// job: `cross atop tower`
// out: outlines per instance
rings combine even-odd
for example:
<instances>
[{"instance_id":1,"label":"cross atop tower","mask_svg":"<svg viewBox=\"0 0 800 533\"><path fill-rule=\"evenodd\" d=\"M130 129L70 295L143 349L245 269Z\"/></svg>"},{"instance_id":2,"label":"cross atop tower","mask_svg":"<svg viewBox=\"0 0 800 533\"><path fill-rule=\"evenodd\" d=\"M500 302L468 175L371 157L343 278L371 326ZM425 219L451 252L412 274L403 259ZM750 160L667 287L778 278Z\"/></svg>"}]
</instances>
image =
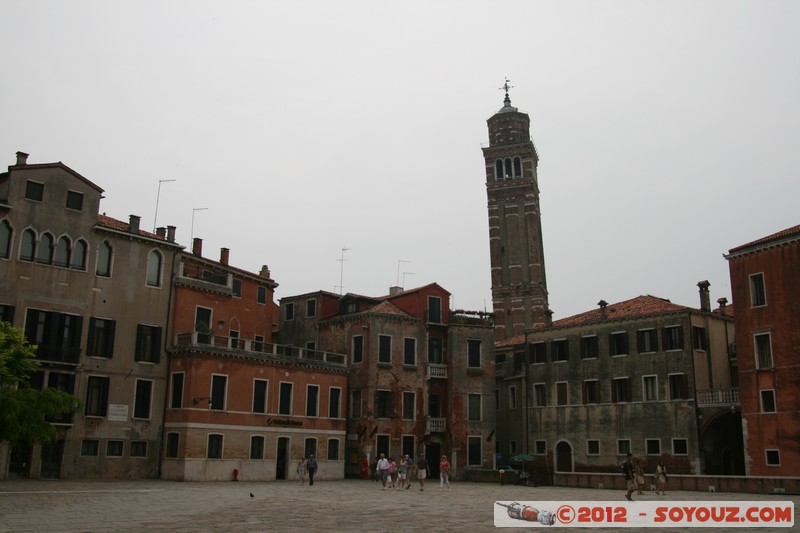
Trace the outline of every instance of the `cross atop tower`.
<instances>
[{"instance_id":1,"label":"cross atop tower","mask_svg":"<svg viewBox=\"0 0 800 533\"><path fill-rule=\"evenodd\" d=\"M513 88L513 86L509 85L510 80L507 78L505 78L505 82L503 86L498 89L501 90L505 90L504 106L509 108L511 104L509 94L509 89Z\"/></svg>"}]
</instances>

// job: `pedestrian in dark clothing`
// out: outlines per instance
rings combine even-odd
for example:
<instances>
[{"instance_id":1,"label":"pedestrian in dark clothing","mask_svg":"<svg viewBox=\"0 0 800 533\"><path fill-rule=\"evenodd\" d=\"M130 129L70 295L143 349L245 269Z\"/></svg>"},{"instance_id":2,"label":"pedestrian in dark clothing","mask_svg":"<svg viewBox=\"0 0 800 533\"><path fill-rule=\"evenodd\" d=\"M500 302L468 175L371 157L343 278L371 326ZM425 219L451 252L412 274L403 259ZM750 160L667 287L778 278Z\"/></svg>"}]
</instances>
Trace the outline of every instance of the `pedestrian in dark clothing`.
<instances>
[{"instance_id":1,"label":"pedestrian in dark clothing","mask_svg":"<svg viewBox=\"0 0 800 533\"><path fill-rule=\"evenodd\" d=\"M314 455L311 453L307 462L307 469L309 477L309 485L312 486L314 485L314 477L317 470L317 462Z\"/></svg>"},{"instance_id":2,"label":"pedestrian in dark clothing","mask_svg":"<svg viewBox=\"0 0 800 533\"><path fill-rule=\"evenodd\" d=\"M624 476L626 483L627 491L625 496L628 501L633 501L631 496L634 490L636 490L636 484L634 472L634 468L632 462L632 454L628 453L625 461L622 465L622 472Z\"/></svg>"}]
</instances>

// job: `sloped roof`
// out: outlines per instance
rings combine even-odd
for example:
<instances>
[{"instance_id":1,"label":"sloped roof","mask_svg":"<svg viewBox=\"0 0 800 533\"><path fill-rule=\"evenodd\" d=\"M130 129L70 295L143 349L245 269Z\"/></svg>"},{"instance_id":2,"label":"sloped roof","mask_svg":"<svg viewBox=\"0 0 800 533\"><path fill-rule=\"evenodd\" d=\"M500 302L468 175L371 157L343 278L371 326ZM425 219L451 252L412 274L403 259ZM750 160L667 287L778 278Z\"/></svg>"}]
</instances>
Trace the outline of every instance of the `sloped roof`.
<instances>
[{"instance_id":1,"label":"sloped roof","mask_svg":"<svg viewBox=\"0 0 800 533\"><path fill-rule=\"evenodd\" d=\"M729 254L733 254L744 251L750 248L756 247L783 240L785 239L794 240L793 238L800 238L800 225L797 225L758 239L743 245L735 247L729 250Z\"/></svg>"},{"instance_id":2,"label":"sloped roof","mask_svg":"<svg viewBox=\"0 0 800 533\"><path fill-rule=\"evenodd\" d=\"M413 317L389 301L382 301L376 305L373 306L358 314L373 314L390 315L405 318L413 318Z\"/></svg>"},{"instance_id":3,"label":"sloped roof","mask_svg":"<svg viewBox=\"0 0 800 533\"><path fill-rule=\"evenodd\" d=\"M109 217L104 214L98 214L98 226L123 232L129 232L130 224L126 222ZM140 236L158 240L166 240L153 233L139 229L138 234Z\"/></svg>"}]
</instances>

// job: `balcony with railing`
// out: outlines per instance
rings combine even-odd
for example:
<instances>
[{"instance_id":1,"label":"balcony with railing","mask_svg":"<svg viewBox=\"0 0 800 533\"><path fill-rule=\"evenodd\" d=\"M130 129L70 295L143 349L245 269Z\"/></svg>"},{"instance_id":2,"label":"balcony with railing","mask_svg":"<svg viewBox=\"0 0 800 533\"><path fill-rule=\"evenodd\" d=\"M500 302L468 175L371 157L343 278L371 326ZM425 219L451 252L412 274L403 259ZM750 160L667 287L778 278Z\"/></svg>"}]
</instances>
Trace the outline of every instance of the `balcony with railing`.
<instances>
[{"instance_id":1,"label":"balcony with railing","mask_svg":"<svg viewBox=\"0 0 800 533\"><path fill-rule=\"evenodd\" d=\"M178 285L185 285L191 287L229 294L233 294L233 277L232 273L214 271L202 268L193 263L181 262L175 280Z\"/></svg>"},{"instance_id":2,"label":"balcony with railing","mask_svg":"<svg viewBox=\"0 0 800 533\"><path fill-rule=\"evenodd\" d=\"M435 433L442 433L446 431L446 418L440 417L429 417L426 421L426 434Z\"/></svg>"},{"instance_id":3,"label":"balcony with railing","mask_svg":"<svg viewBox=\"0 0 800 533\"><path fill-rule=\"evenodd\" d=\"M345 366L347 362L346 355L332 352L313 350L287 345L276 344L253 340L196 332L176 333L175 348L190 347L209 350L224 353L248 355L260 358L278 360L292 359L338 366Z\"/></svg>"},{"instance_id":4,"label":"balcony with railing","mask_svg":"<svg viewBox=\"0 0 800 533\"><path fill-rule=\"evenodd\" d=\"M427 368L427 378L430 379L434 378L437 379L447 379L447 365L442 364L428 363Z\"/></svg>"},{"instance_id":5,"label":"balcony with railing","mask_svg":"<svg viewBox=\"0 0 800 533\"><path fill-rule=\"evenodd\" d=\"M729 388L719 388L698 390L696 393L698 407L708 407L723 406L740 405L739 389L734 387Z\"/></svg>"}]
</instances>

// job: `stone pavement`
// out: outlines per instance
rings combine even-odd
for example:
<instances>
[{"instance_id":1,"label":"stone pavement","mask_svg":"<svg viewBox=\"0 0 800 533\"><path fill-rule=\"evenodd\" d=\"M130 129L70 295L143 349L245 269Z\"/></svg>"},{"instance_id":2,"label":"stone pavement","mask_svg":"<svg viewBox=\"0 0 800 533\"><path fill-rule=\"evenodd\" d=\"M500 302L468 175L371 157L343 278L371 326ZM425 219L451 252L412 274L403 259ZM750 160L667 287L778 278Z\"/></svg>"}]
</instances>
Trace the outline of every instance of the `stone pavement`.
<instances>
[{"instance_id":1,"label":"stone pavement","mask_svg":"<svg viewBox=\"0 0 800 533\"><path fill-rule=\"evenodd\" d=\"M347 532L388 532L409 531L442 532L539 531L546 527L531 522L530 528L494 528L494 501L581 501L624 500L624 492L617 490L529 487L483 483L453 482L451 492L438 491L438 480L428 480L425 491L420 493L416 480L410 490L381 490L380 483L364 480L319 481L312 487L289 481L255 482L175 482L154 480L136 481L63 481L9 480L0 482L0 533L21 532L132 532L140 531L185 532ZM800 510L800 496L790 495L681 492L668 492L666 497L650 493L634 497L640 500L699 501L722 500L791 500ZM744 532L744 528L713 528L709 533ZM588 532L590 529L558 528L562 531ZM654 533L667 529L649 528ZM783 527L772 532L789 531Z\"/></svg>"}]
</instances>

